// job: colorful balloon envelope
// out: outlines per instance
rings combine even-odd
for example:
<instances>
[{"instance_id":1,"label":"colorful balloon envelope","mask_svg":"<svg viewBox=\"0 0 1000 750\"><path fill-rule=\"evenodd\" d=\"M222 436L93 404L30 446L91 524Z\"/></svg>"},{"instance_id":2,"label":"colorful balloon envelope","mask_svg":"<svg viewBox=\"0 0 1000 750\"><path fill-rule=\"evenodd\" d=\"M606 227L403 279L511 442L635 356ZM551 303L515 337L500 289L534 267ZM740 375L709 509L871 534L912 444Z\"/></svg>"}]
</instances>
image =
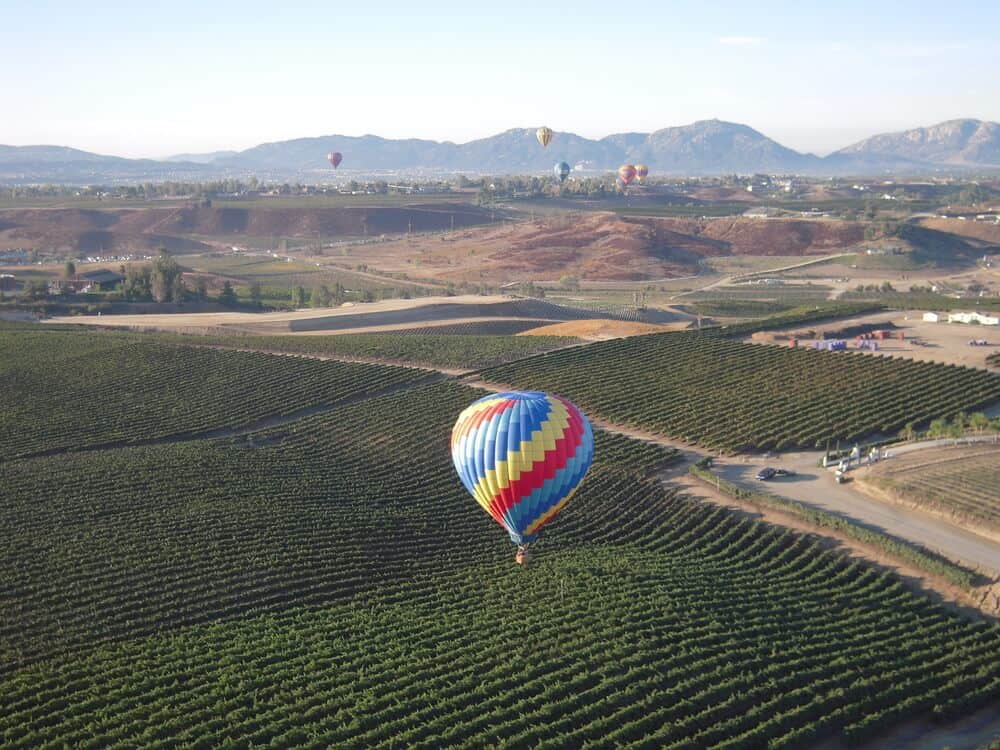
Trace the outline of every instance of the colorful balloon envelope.
<instances>
[{"instance_id":1,"label":"colorful balloon envelope","mask_svg":"<svg viewBox=\"0 0 1000 750\"><path fill-rule=\"evenodd\" d=\"M543 126L536 131L536 137L538 141L543 148L548 146L554 135L553 131L549 128Z\"/></svg>"},{"instance_id":2,"label":"colorful balloon envelope","mask_svg":"<svg viewBox=\"0 0 1000 750\"><path fill-rule=\"evenodd\" d=\"M342 154L339 152L332 152L327 155L327 159L334 168L335 169L339 166L342 160Z\"/></svg>"},{"instance_id":3,"label":"colorful balloon envelope","mask_svg":"<svg viewBox=\"0 0 1000 750\"><path fill-rule=\"evenodd\" d=\"M618 171L618 176L621 182L626 186L627 186L633 182L636 176L636 167L630 164L626 164L621 166Z\"/></svg>"},{"instance_id":4,"label":"colorful balloon envelope","mask_svg":"<svg viewBox=\"0 0 1000 750\"><path fill-rule=\"evenodd\" d=\"M572 170L567 162L563 161L555 164L554 171L555 175L559 178L560 182L564 182Z\"/></svg>"},{"instance_id":5,"label":"colorful balloon envelope","mask_svg":"<svg viewBox=\"0 0 1000 750\"><path fill-rule=\"evenodd\" d=\"M526 545L536 540L540 531L560 512L574 495L592 462L594 445L592 428L585 415L569 401L559 396L535 391L517 391L491 394L473 403L460 414L452 431L451 446L453 462L463 484L483 509L506 530L514 544Z\"/></svg>"},{"instance_id":6,"label":"colorful balloon envelope","mask_svg":"<svg viewBox=\"0 0 1000 750\"><path fill-rule=\"evenodd\" d=\"M649 171L647 165L635 165L636 178L638 182L643 183L648 175Z\"/></svg>"}]
</instances>

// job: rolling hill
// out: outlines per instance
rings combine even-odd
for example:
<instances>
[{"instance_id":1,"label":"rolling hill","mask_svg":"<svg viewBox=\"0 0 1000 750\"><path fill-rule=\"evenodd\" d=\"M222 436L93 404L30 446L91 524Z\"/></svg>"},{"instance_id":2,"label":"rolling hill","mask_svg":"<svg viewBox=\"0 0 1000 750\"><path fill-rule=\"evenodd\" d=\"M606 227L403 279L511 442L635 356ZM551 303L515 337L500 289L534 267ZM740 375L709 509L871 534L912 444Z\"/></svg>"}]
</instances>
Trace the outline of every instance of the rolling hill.
<instances>
[{"instance_id":1,"label":"rolling hill","mask_svg":"<svg viewBox=\"0 0 1000 750\"><path fill-rule=\"evenodd\" d=\"M499 174L548 172L555 161L565 160L581 171L600 172L611 170L624 162L645 163L656 173L697 175L730 173L871 174L889 171L922 172L963 169L1000 168L1000 124L963 118L908 131L877 135L822 158L790 149L746 125L710 119L649 133L625 132L596 140L561 131L546 150L537 146L534 128L516 128L462 144L419 139L388 139L373 135L354 136L332 135L266 143L238 152L221 151L203 154L184 154L161 161L106 156L58 146L0 146L0 183L60 182L85 184L170 179L205 179L256 174L269 179L325 180L346 175L363 176L389 172L450 175L459 172ZM332 173L324 157L331 150L346 155L340 172Z\"/></svg>"},{"instance_id":2,"label":"rolling hill","mask_svg":"<svg viewBox=\"0 0 1000 750\"><path fill-rule=\"evenodd\" d=\"M943 165L1000 166L1000 123L969 119L955 119L927 127L922 127L900 132L876 135L836 152L836 156L859 160L880 160Z\"/></svg>"}]
</instances>

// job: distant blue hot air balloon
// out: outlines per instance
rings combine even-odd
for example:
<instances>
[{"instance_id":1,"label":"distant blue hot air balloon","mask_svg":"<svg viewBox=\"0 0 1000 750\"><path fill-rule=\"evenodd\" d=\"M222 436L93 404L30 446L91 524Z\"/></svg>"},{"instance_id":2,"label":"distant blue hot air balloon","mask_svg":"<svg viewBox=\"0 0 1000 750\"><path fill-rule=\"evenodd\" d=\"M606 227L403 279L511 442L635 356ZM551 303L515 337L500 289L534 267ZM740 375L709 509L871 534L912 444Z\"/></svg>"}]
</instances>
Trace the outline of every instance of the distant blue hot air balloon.
<instances>
[{"instance_id":1,"label":"distant blue hot air balloon","mask_svg":"<svg viewBox=\"0 0 1000 750\"><path fill-rule=\"evenodd\" d=\"M555 175L558 177L561 183L565 181L571 171L570 165L566 161L561 161L555 165L554 170Z\"/></svg>"}]
</instances>

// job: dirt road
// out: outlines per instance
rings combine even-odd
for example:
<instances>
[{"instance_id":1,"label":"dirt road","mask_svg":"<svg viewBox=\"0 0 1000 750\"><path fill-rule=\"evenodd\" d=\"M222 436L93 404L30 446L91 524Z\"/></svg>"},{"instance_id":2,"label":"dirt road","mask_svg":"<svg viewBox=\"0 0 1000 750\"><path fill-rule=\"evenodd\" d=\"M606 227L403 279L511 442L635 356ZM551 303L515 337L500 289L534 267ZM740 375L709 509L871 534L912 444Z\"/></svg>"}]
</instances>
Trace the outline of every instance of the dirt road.
<instances>
[{"instance_id":1,"label":"dirt road","mask_svg":"<svg viewBox=\"0 0 1000 750\"><path fill-rule=\"evenodd\" d=\"M777 458L752 457L745 462L738 458L715 459L714 467L723 478L748 488L759 489L846 517L859 525L920 544L947 557L977 569L994 579L1000 577L1000 545L926 513L878 502L852 489L850 484L837 485L832 471L819 466L823 452L785 453ZM786 468L796 472L795 476L760 482L755 479L757 472L766 466Z\"/></svg>"}]
</instances>

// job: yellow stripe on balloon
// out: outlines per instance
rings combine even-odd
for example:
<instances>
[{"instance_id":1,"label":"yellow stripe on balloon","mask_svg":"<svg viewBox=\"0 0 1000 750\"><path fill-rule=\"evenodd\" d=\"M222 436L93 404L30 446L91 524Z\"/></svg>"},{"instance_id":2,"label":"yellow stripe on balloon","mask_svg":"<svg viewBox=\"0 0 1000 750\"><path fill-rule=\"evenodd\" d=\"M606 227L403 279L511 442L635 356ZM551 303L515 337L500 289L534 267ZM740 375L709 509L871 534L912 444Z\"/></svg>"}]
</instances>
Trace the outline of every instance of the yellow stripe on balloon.
<instances>
[{"instance_id":1,"label":"yellow stripe on balloon","mask_svg":"<svg viewBox=\"0 0 1000 750\"><path fill-rule=\"evenodd\" d=\"M524 533L531 534L535 533L543 524L562 509L570 500L576 492L577 487L574 487L566 496L528 526Z\"/></svg>"},{"instance_id":2,"label":"yellow stripe on balloon","mask_svg":"<svg viewBox=\"0 0 1000 750\"><path fill-rule=\"evenodd\" d=\"M570 415L564 404L556 399L549 399L551 410L546 421L540 427L532 432L530 440L521 442L519 450L508 453L507 460L497 461L494 469L485 471L485 475L476 485L474 490L478 499L480 490L490 493L491 500L500 490L507 489L513 481L517 481L522 473L529 471L535 463L544 460L546 453L555 449L557 440L562 436L570 421Z\"/></svg>"}]
</instances>

